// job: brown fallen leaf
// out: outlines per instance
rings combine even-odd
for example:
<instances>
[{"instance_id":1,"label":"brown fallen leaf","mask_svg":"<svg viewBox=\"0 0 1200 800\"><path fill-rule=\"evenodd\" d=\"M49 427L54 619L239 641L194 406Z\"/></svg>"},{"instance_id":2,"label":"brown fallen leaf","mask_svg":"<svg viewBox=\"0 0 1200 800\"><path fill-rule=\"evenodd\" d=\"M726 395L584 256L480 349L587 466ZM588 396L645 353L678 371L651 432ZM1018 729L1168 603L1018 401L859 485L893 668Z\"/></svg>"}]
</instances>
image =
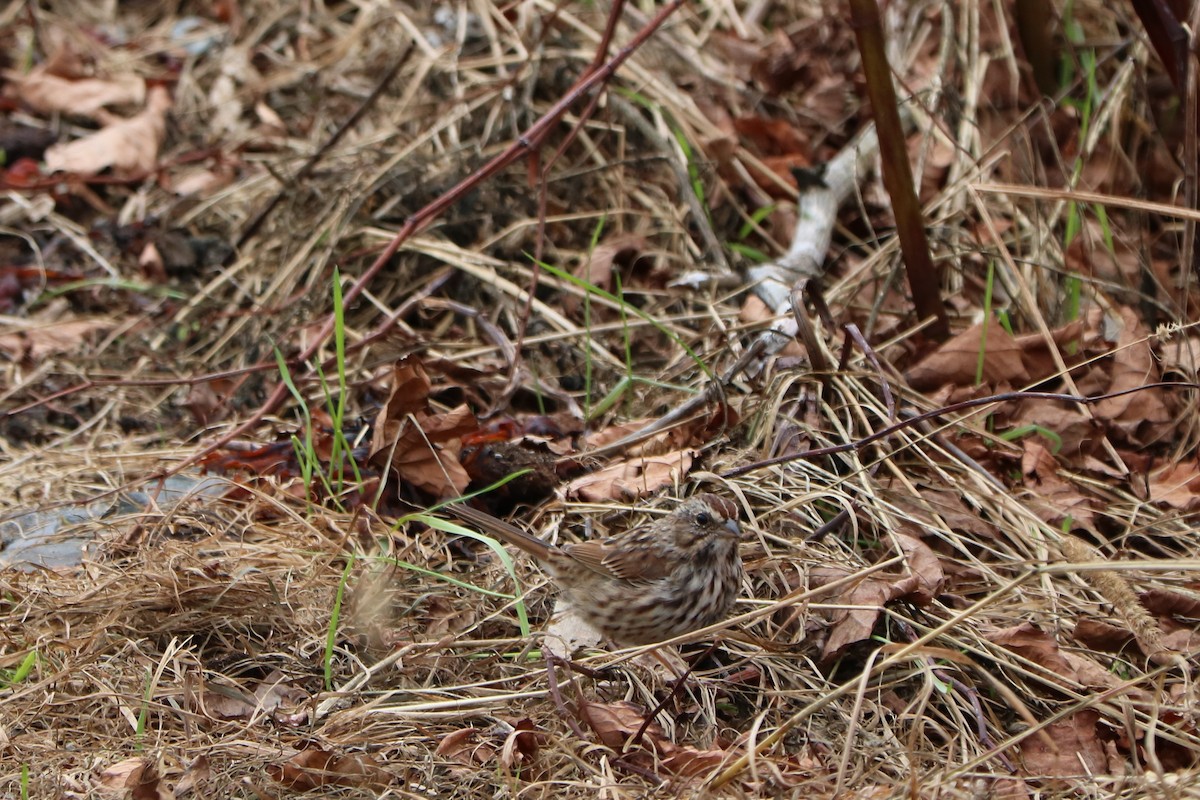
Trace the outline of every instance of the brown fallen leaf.
<instances>
[{"instance_id":1,"label":"brown fallen leaf","mask_svg":"<svg viewBox=\"0 0 1200 800\"><path fill-rule=\"evenodd\" d=\"M916 578L910 576L897 581L895 577L877 573L868 576L842 590L837 597L830 600L831 604L841 607L830 611L830 631L822 649L822 659L827 661L837 658L846 648L855 643L869 639L886 603L903 596L918 586ZM833 568L820 568L813 571L811 578L812 586L817 587L846 577L848 570Z\"/></svg>"},{"instance_id":2,"label":"brown fallen leaf","mask_svg":"<svg viewBox=\"0 0 1200 800\"><path fill-rule=\"evenodd\" d=\"M928 604L942 592L945 576L940 560L928 545L916 538L896 533L894 539L906 558L907 574L874 573L844 588L830 603L843 607L831 611L829 633L822 649L822 658L828 660L836 658L849 646L870 637L886 603L903 598L919 605ZM815 569L810 580L814 588L846 577L848 569L831 567Z\"/></svg>"},{"instance_id":3,"label":"brown fallen leaf","mask_svg":"<svg viewBox=\"0 0 1200 800\"><path fill-rule=\"evenodd\" d=\"M183 798L200 787L211 778L211 771L208 759L204 755L200 755L187 764L183 773L176 783L173 789L175 798Z\"/></svg>"},{"instance_id":4,"label":"brown fallen leaf","mask_svg":"<svg viewBox=\"0 0 1200 800\"><path fill-rule=\"evenodd\" d=\"M654 456L635 458L617 462L597 471L571 481L565 489L567 497L583 499L592 502L602 502L610 500L630 501L645 496L662 487L674 484L687 474L695 455L695 450L685 449Z\"/></svg>"},{"instance_id":5,"label":"brown fallen leaf","mask_svg":"<svg viewBox=\"0 0 1200 800\"><path fill-rule=\"evenodd\" d=\"M439 742L434 754L454 761L465 766L475 766L489 763L495 758L496 749L488 739L484 731L474 727L465 727L444 736Z\"/></svg>"},{"instance_id":6,"label":"brown fallen leaf","mask_svg":"<svg viewBox=\"0 0 1200 800\"><path fill-rule=\"evenodd\" d=\"M116 325L110 318L86 318L85 319L63 320L42 323L35 320L28 320L28 327L11 333L0 334L0 352L17 362L26 360L39 361L56 354L74 352L94 334L105 333Z\"/></svg>"},{"instance_id":7,"label":"brown fallen leaf","mask_svg":"<svg viewBox=\"0 0 1200 800\"><path fill-rule=\"evenodd\" d=\"M1151 589L1140 594L1139 599L1143 606L1152 613L1161 616L1181 617L1193 620L1200 619L1200 597L1177 591L1161 589Z\"/></svg>"},{"instance_id":8,"label":"brown fallen leaf","mask_svg":"<svg viewBox=\"0 0 1200 800\"><path fill-rule=\"evenodd\" d=\"M946 384L969 386L974 384L982 355L982 382L990 386L1011 385L1026 385L1031 379L1023 361L1021 344L996 321L992 319L987 325L977 324L947 341L907 371L906 378L913 388L922 391L935 389Z\"/></svg>"},{"instance_id":9,"label":"brown fallen leaf","mask_svg":"<svg viewBox=\"0 0 1200 800\"><path fill-rule=\"evenodd\" d=\"M160 780L154 765L145 759L137 757L122 760L104 769L97 778L96 789L101 793L134 798L134 800L165 800L166 796L160 790Z\"/></svg>"},{"instance_id":10,"label":"brown fallen leaf","mask_svg":"<svg viewBox=\"0 0 1200 800\"><path fill-rule=\"evenodd\" d=\"M631 233L623 233L606 240L596 246L585 260L575 271L576 276L594 286L607 290L613 287L613 269L616 261L642 252L648 246L645 237Z\"/></svg>"},{"instance_id":11,"label":"brown fallen leaf","mask_svg":"<svg viewBox=\"0 0 1200 800\"><path fill-rule=\"evenodd\" d=\"M1063 681L1090 687L1116 687L1120 682L1118 678L1092 659L1076 653L1063 652L1055 638L1031 623L1027 622L985 635L987 639L1043 667L1053 676L1060 677Z\"/></svg>"},{"instance_id":12,"label":"brown fallen leaf","mask_svg":"<svg viewBox=\"0 0 1200 800\"><path fill-rule=\"evenodd\" d=\"M172 100L164 87L156 86L149 91L145 108L135 116L127 119L108 118L108 124L96 132L77 140L52 146L44 153L47 170L86 175L93 175L110 168L120 175L140 175L152 172L157 164L159 149L165 135L167 112L172 108Z\"/></svg>"},{"instance_id":13,"label":"brown fallen leaf","mask_svg":"<svg viewBox=\"0 0 1200 800\"><path fill-rule=\"evenodd\" d=\"M1188 511L1200 508L1200 471L1196 462L1191 460L1169 463L1153 472L1148 483L1151 501L1176 509Z\"/></svg>"},{"instance_id":14,"label":"brown fallen leaf","mask_svg":"<svg viewBox=\"0 0 1200 800\"><path fill-rule=\"evenodd\" d=\"M381 767L375 759L364 753L339 755L317 746L312 746L301 751L284 763L268 765L265 770L271 778L290 790L305 791L332 786L354 787L382 791L392 784L393 776Z\"/></svg>"},{"instance_id":15,"label":"brown fallen leaf","mask_svg":"<svg viewBox=\"0 0 1200 800\"><path fill-rule=\"evenodd\" d=\"M419 358L410 355L393 366L391 393L376 419L369 458L375 463L386 462L402 479L439 498L461 495L470 483L470 477L461 463L462 438L478 429L477 420L465 404L445 413L434 413L428 409L429 378Z\"/></svg>"},{"instance_id":16,"label":"brown fallen leaf","mask_svg":"<svg viewBox=\"0 0 1200 800\"><path fill-rule=\"evenodd\" d=\"M1160 388L1127 394L1099 401L1094 407L1096 417L1106 421L1123 432L1131 443L1142 444L1162 440L1175 426L1174 415L1166 400L1167 395ZM1123 307L1118 310L1120 318L1120 330L1117 343L1112 353L1111 382L1106 391L1115 393L1160 381L1162 377L1158 360L1150 344L1148 332L1133 309Z\"/></svg>"},{"instance_id":17,"label":"brown fallen leaf","mask_svg":"<svg viewBox=\"0 0 1200 800\"><path fill-rule=\"evenodd\" d=\"M1031 492L1025 502L1046 521L1056 527L1069 518L1072 529L1094 530L1096 511L1094 498L1082 494L1076 486L1060 477L1058 461L1038 437L1028 437L1023 440L1022 473L1025 485Z\"/></svg>"},{"instance_id":18,"label":"brown fallen leaf","mask_svg":"<svg viewBox=\"0 0 1200 800\"><path fill-rule=\"evenodd\" d=\"M246 720L265 717L284 725L298 725L307 723L309 695L300 688L285 682L283 673L274 670L252 688L233 685L216 685L200 693L197 700L198 711L211 719L228 720Z\"/></svg>"},{"instance_id":19,"label":"brown fallen leaf","mask_svg":"<svg viewBox=\"0 0 1200 800\"><path fill-rule=\"evenodd\" d=\"M592 729L605 746L618 751L622 751L631 737L639 731L645 722L645 711L640 705L627 701L619 701L611 703L605 703L582 701L579 706L579 718ZM649 739L657 739L663 735L663 730L656 722L652 722L642 735Z\"/></svg>"},{"instance_id":20,"label":"brown fallen leaf","mask_svg":"<svg viewBox=\"0 0 1200 800\"><path fill-rule=\"evenodd\" d=\"M6 70L2 73L7 83L6 92L40 113L58 113L95 118L96 113L105 107L121 105L141 106L147 97L145 79L132 74L105 79L95 78L72 79L49 73L43 64L24 75L15 70Z\"/></svg>"},{"instance_id":21,"label":"brown fallen leaf","mask_svg":"<svg viewBox=\"0 0 1200 800\"><path fill-rule=\"evenodd\" d=\"M602 743L614 750L625 753L624 757L648 767L655 764L658 769L674 775L692 777L709 773L730 759L730 751L719 747L703 749L677 744L665 738L661 726L653 722L644 729L637 749L629 749L632 737L645 725L645 709L627 701L619 701L612 703L584 702L579 705L579 716L597 735ZM656 754L656 759L651 757L651 753Z\"/></svg>"},{"instance_id":22,"label":"brown fallen leaf","mask_svg":"<svg viewBox=\"0 0 1200 800\"><path fill-rule=\"evenodd\" d=\"M1097 734L1097 725L1101 716L1093 710L1082 710L1046 727L1046 732L1057 746L1058 752L1053 751L1043 737L1030 736L1021 743L1021 765L1023 773L1031 777L1060 779L1075 778L1090 780L1096 775L1109 774L1114 769L1120 770L1121 764L1110 765L1105 749Z\"/></svg>"}]
</instances>

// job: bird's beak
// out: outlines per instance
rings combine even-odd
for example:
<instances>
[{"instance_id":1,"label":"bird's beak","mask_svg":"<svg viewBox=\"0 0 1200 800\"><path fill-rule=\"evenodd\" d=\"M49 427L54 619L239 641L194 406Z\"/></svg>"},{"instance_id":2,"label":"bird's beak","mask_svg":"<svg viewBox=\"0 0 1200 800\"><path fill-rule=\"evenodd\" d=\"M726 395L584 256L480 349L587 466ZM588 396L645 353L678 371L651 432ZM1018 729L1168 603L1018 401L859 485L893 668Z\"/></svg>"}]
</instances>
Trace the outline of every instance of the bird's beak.
<instances>
[{"instance_id":1,"label":"bird's beak","mask_svg":"<svg viewBox=\"0 0 1200 800\"><path fill-rule=\"evenodd\" d=\"M725 524L726 528L733 537L737 538L741 538L741 532L739 524L736 519L728 519Z\"/></svg>"}]
</instances>

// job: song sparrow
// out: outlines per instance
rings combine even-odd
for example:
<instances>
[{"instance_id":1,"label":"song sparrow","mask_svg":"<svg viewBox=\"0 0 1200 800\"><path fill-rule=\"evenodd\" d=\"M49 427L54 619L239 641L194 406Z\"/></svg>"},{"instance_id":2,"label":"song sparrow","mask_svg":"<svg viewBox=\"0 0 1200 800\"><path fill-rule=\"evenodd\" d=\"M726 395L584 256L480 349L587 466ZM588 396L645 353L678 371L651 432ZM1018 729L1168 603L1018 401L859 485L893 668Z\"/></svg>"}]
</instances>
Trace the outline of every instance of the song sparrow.
<instances>
[{"instance_id":1,"label":"song sparrow","mask_svg":"<svg viewBox=\"0 0 1200 800\"><path fill-rule=\"evenodd\" d=\"M670 515L628 532L600 540L553 546L491 515L462 504L447 508L462 520L535 556L553 577L577 613L619 645L647 644L662 641L717 622L729 614L741 590L742 564L738 551L739 530L736 504L715 494L701 494L684 501Z\"/></svg>"}]
</instances>

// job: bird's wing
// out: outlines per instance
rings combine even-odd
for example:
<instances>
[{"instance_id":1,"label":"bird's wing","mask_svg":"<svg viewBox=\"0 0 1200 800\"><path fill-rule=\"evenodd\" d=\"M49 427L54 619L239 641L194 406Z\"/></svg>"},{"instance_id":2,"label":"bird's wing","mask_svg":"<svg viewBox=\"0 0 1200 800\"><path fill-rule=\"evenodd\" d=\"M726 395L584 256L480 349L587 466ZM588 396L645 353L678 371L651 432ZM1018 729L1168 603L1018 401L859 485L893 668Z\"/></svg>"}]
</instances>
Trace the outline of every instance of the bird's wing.
<instances>
[{"instance_id":1,"label":"bird's wing","mask_svg":"<svg viewBox=\"0 0 1200 800\"><path fill-rule=\"evenodd\" d=\"M562 549L570 556L587 567L601 574L632 582L648 581L665 577L669 571L665 560L659 555L647 549L635 547L618 547L603 541L591 541L582 543L564 545Z\"/></svg>"}]
</instances>

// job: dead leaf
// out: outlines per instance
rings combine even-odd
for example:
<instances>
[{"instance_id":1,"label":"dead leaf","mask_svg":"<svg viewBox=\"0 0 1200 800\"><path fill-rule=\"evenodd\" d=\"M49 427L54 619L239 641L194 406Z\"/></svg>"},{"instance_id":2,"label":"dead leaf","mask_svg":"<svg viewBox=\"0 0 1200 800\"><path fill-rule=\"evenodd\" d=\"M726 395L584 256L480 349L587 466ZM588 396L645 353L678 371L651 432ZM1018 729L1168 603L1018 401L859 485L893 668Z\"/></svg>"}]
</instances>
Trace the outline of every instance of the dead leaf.
<instances>
[{"instance_id":1,"label":"dead leaf","mask_svg":"<svg viewBox=\"0 0 1200 800\"><path fill-rule=\"evenodd\" d=\"M285 676L279 670L274 670L252 688L230 684L220 684L199 694L198 711L211 719L228 720L245 720L267 717L279 724L295 726L308 722L308 706L310 698L307 692L285 681Z\"/></svg>"},{"instance_id":2,"label":"dead leaf","mask_svg":"<svg viewBox=\"0 0 1200 800\"><path fill-rule=\"evenodd\" d=\"M71 79L52 74L43 65L23 75L14 70L5 70L2 75L9 82L5 90L39 113L60 113L94 118L97 112L106 107L121 105L141 106L145 102L147 94L145 80L137 75L126 75L108 79L90 78Z\"/></svg>"},{"instance_id":3,"label":"dead leaf","mask_svg":"<svg viewBox=\"0 0 1200 800\"><path fill-rule=\"evenodd\" d=\"M1130 645L1136 643L1136 638L1131 631L1098 620L1082 619L1076 623L1073 633L1075 640L1092 650L1104 652L1118 653Z\"/></svg>"},{"instance_id":4,"label":"dead leaf","mask_svg":"<svg viewBox=\"0 0 1200 800\"><path fill-rule=\"evenodd\" d=\"M594 286L607 290L613 287L613 268L617 260L637 255L646 249L647 243L644 237L630 232L614 236L597 245L575 271L576 276Z\"/></svg>"},{"instance_id":5,"label":"dead leaf","mask_svg":"<svg viewBox=\"0 0 1200 800\"><path fill-rule=\"evenodd\" d=\"M664 486L673 485L688 473L696 451L688 449L651 456L629 459L612 464L599 471L578 478L570 482L565 490L567 497L583 499L592 502L601 502L611 500L629 501L649 494Z\"/></svg>"},{"instance_id":6,"label":"dead leaf","mask_svg":"<svg viewBox=\"0 0 1200 800\"><path fill-rule=\"evenodd\" d=\"M1057 460L1037 437L1028 437L1023 440L1022 473L1025 485L1032 491L1026 502L1048 523L1057 526L1069 519L1072 529L1094 530L1096 510L1093 498L1082 494L1075 486L1060 477Z\"/></svg>"},{"instance_id":7,"label":"dead leaf","mask_svg":"<svg viewBox=\"0 0 1200 800\"><path fill-rule=\"evenodd\" d=\"M1022 346L996 320L990 320L987 326L977 324L947 341L905 373L907 380L917 391L928 391L947 384L966 386L975 385L977 371L982 358L982 382L990 386L1009 385L1026 385L1030 378L1022 359Z\"/></svg>"},{"instance_id":8,"label":"dead leaf","mask_svg":"<svg viewBox=\"0 0 1200 800\"><path fill-rule=\"evenodd\" d=\"M901 596L917 584L915 579L909 578L902 587L889 577L877 573L866 577L842 590L830 603L841 607L830 611L830 631L822 649L822 660L830 660L836 658L850 645L869 639L886 603ZM847 570L835 568L820 568L813 571L811 578L812 586L817 587L846 577Z\"/></svg>"},{"instance_id":9,"label":"dead leaf","mask_svg":"<svg viewBox=\"0 0 1200 800\"><path fill-rule=\"evenodd\" d=\"M391 465L401 478L440 498L460 495L470 483L470 478L460 462L461 437L477 429L475 417L465 404L445 414L435 415L415 414L403 428L392 455Z\"/></svg>"},{"instance_id":10,"label":"dead leaf","mask_svg":"<svg viewBox=\"0 0 1200 800\"><path fill-rule=\"evenodd\" d=\"M329 786L342 786L380 790L386 789L392 782L392 776L377 763L370 755L362 753L339 755L316 746L312 746L299 752L282 765L268 765L265 770L271 778L285 787L295 791L306 791Z\"/></svg>"},{"instance_id":11,"label":"dead leaf","mask_svg":"<svg viewBox=\"0 0 1200 800\"><path fill-rule=\"evenodd\" d=\"M1106 420L1125 433L1130 442L1142 444L1160 440L1173 426L1173 416L1161 389L1136 392L1103 400L1095 405L1095 413L1098 418ZM1107 392L1117 392L1161 381L1161 373L1146 330L1135 312L1131 308L1123 307L1118 310L1120 317L1120 330L1117 343L1112 355L1111 382Z\"/></svg>"},{"instance_id":12,"label":"dead leaf","mask_svg":"<svg viewBox=\"0 0 1200 800\"><path fill-rule=\"evenodd\" d=\"M601 742L611 749L625 753L625 757L638 763L649 754L636 750L626 752L632 738L645 725L645 710L626 700L611 703L581 702L578 715L597 735ZM643 732L638 745L656 754L657 765L668 773L686 777L707 774L730 758L730 752L720 748L700 749L687 745L676 744L665 738L663 728L653 721Z\"/></svg>"},{"instance_id":13,"label":"dead leaf","mask_svg":"<svg viewBox=\"0 0 1200 800\"><path fill-rule=\"evenodd\" d=\"M1118 678L1093 660L1079 654L1062 652L1056 639L1031 623L1027 622L988 634L987 639L1043 667L1052 676L1060 677L1063 681L1085 686L1109 688L1120 684Z\"/></svg>"},{"instance_id":14,"label":"dead leaf","mask_svg":"<svg viewBox=\"0 0 1200 800\"><path fill-rule=\"evenodd\" d=\"M623 750L629 739L645 724L645 710L630 701L619 701L612 703L605 703L581 701L579 707L579 718L594 731L605 746L618 751ZM644 739L655 740L662 737L663 729L653 721L643 734Z\"/></svg>"},{"instance_id":15,"label":"dead leaf","mask_svg":"<svg viewBox=\"0 0 1200 800\"><path fill-rule=\"evenodd\" d=\"M500 763L508 770L520 769L528 766L534 761L540 748L539 739L542 735L532 720L527 717L512 723L508 723L510 729L505 738L500 755Z\"/></svg>"},{"instance_id":16,"label":"dead leaf","mask_svg":"<svg viewBox=\"0 0 1200 800\"><path fill-rule=\"evenodd\" d=\"M29 326L16 332L0 334L0 351L14 361L41 361L52 355L77 351L85 341L94 334L107 332L116 324L108 318L86 318L80 319L55 321L51 323L42 323L35 320L28 320Z\"/></svg>"},{"instance_id":17,"label":"dead leaf","mask_svg":"<svg viewBox=\"0 0 1200 800\"><path fill-rule=\"evenodd\" d=\"M1200 474L1195 461L1182 461L1168 464L1152 473L1149 482L1150 500L1176 509L1189 511L1200 508Z\"/></svg>"},{"instance_id":18,"label":"dead leaf","mask_svg":"<svg viewBox=\"0 0 1200 800\"><path fill-rule=\"evenodd\" d=\"M918 605L928 605L941 594L945 579L940 559L929 546L919 539L903 534L897 533L892 536L904 555L909 572L916 580L916 584L905 598Z\"/></svg>"},{"instance_id":19,"label":"dead leaf","mask_svg":"<svg viewBox=\"0 0 1200 800\"><path fill-rule=\"evenodd\" d=\"M1044 730L1057 746L1059 752L1054 752L1043 737L1030 736L1021 743L1021 756L1023 772L1031 777L1042 778L1090 778L1111 772L1104 748L1097 735L1097 725L1100 718L1099 714L1091 710L1083 710L1047 726Z\"/></svg>"},{"instance_id":20,"label":"dead leaf","mask_svg":"<svg viewBox=\"0 0 1200 800\"><path fill-rule=\"evenodd\" d=\"M481 730L473 727L467 727L452 732L441 739L435 751L436 755L444 757L467 766L473 766L490 763L494 759L496 751L492 744L486 740Z\"/></svg>"},{"instance_id":21,"label":"dead leaf","mask_svg":"<svg viewBox=\"0 0 1200 800\"><path fill-rule=\"evenodd\" d=\"M172 108L172 100L164 87L156 86L149 91L146 105L143 111L131 118L111 121L107 126L92 134L71 142L53 145L45 153L46 169L86 175L93 175L110 168L121 175L137 175L151 173L157 165L159 148L165 135L167 112Z\"/></svg>"},{"instance_id":22,"label":"dead leaf","mask_svg":"<svg viewBox=\"0 0 1200 800\"><path fill-rule=\"evenodd\" d=\"M158 774L152 763L142 758L135 757L126 759L107 768L100 774L96 787L100 792L116 794L136 800L161 800L164 796L160 791Z\"/></svg>"},{"instance_id":23,"label":"dead leaf","mask_svg":"<svg viewBox=\"0 0 1200 800\"><path fill-rule=\"evenodd\" d=\"M414 356L409 356L395 363L392 370L389 399L385 407L387 416L381 419L395 420L407 414L426 410L431 382L422 360Z\"/></svg>"},{"instance_id":24,"label":"dead leaf","mask_svg":"<svg viewBox=\"0 0 1200 800\"><path fill-rule=\"evenodd\" d=\"M391 395L376 419L370 455L375 464L385 459L401 478L439 498L461 495L470 483L470 477L461 463L462 438L478 429L478 422L465 404L443 414L432 413L427 409L430 380L419 358L410 355L393 366Z\"/></svg>"},{"instance_id":25,"label":"dead leaf","mask_svg":"<svg viewBox=\"0 0 1200 800\"><path fill-rule=\"evenodd\" d=\"M183 774L176 783L173 790L175 798L183 798L209 780L211 776L211 771L208 759L203 755L199 755L187 765Z\"/></svg>"},{"instance_id":26,"label":"dead leaf","mask_svg":"<svg viewBox=\"0 0 1200 800\"><path fill-rule=\"evenodd\" d=\"M830 611L830 630L823 647L822 659L837 658L847 646L869 639L886 603L901 599L906 599L919 605L927 604L941 594L946 578L939 558L928 545L916 538L898 533L894 535L897 545L905 556L907 570L906 574L873 573L844 588L830 603L841 607ZM814 570L811 577L811 586L818 587L844 578L850 573L844 568L828 567Z\"/></svg>"},{"instance_id":27,"label":"dead leaf","mask_svg":"<svg viewBox=\"0 0 1200 800\"><path fill-rule=\"evenodd\" d=\"M427 621L424 626L424 630L427 636L440 638L448 633L458 633L472 626L477 618L474 608L461 606L450 602L445 598L437 595L428 595L421 604L422 615Z\"/></svg>"},{"instance_id":28,"label":"dead leaf","mask_svg":"<svg viewBox=\"0 0 1200 800\"><path fill-rule=\"evenodd\" d=\"M1143 606L1153 614L1161 616L1180 617L1195 621L1200 618L1200 598L1177 591L1161 589L1151 589L1139 595L1139 599Z\"/></svg>"}]
</instances>

